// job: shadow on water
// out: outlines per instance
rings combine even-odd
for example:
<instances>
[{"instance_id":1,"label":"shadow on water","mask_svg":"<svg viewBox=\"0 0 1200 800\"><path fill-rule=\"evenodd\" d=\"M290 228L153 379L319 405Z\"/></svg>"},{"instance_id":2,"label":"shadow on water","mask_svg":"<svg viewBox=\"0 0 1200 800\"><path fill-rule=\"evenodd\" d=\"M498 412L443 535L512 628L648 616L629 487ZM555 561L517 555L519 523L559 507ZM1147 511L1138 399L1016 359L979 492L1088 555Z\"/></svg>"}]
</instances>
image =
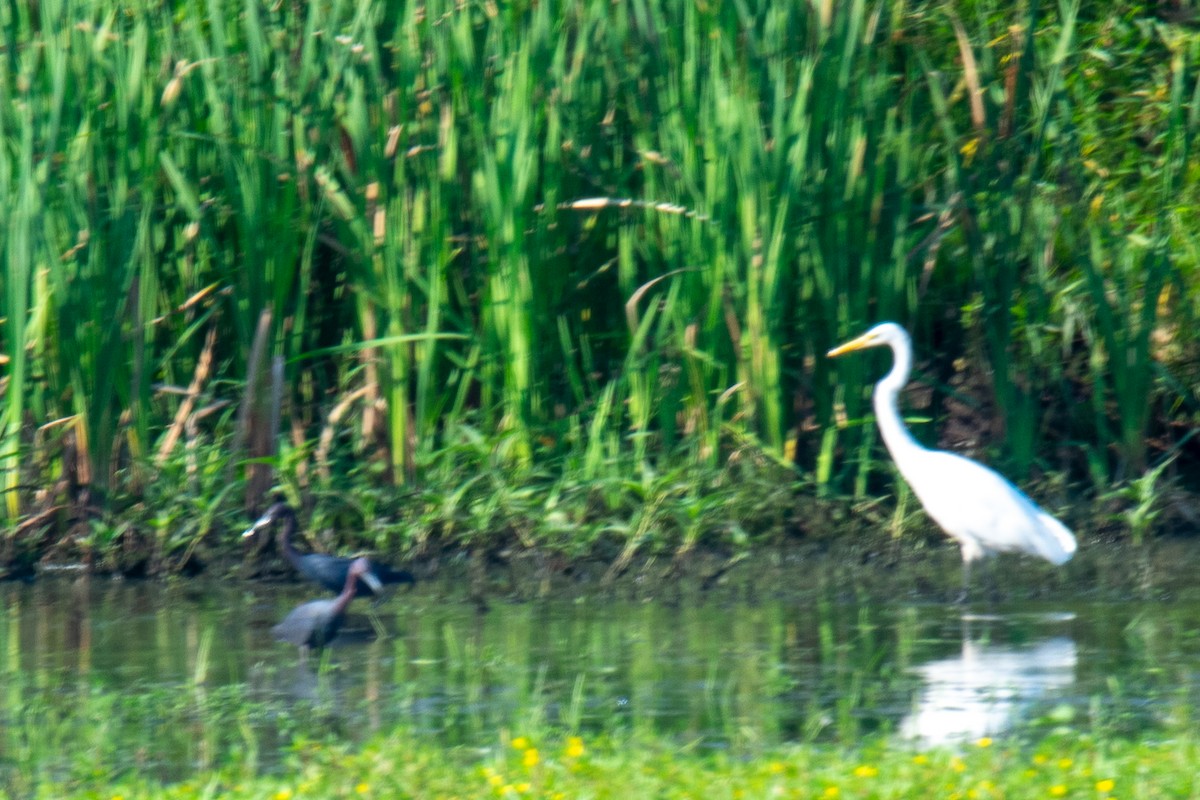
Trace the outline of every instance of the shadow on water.
<instances>
[{"instance_id":1,"label":"shadow on water","mask_svg":"<svg viewBox=\"0 0 1200 800\"><path fill-rule=\"evenodd\" d=\"M0 627L0 769L18 770L32 754L61 760L47 768L59 779L111 758L169 780L232 758L271 770L291 741L332 736L354 741L400 725L447 745L491 746L501 731L530 734L551 727L587 734L649 735L742 752L786 741L854 742L868 733L892 734L905 746L922 747L1048 730L1065 721L1118 733L1194 724L1200 640L1192 630L1198 604L1028 602L997 606L975 616L947 605L848 602L835 599L747 601L696 592L671 603L645 602L604 593L495 604L486 614L454 586L425 585L393 595L377 609L390 636L375 638L360 602L353 606L342 637L320 657L301 662L295 648L272 641L268 629L293 605L313 595L303 586L129 583L79 578L0 586L5 615Z\"/></svg>"}]
</instances>

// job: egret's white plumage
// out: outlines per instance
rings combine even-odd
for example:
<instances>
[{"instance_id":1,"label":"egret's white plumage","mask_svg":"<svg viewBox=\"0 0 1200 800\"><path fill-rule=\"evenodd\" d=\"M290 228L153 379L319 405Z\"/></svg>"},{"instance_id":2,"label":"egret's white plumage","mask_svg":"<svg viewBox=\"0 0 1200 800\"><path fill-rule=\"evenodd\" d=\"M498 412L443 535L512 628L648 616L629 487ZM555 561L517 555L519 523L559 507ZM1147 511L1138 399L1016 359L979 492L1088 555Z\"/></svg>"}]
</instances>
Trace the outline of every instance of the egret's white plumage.
<instances>
[{"instance_id":1,"label":"egret's white plumage","mask_svg":"<svg viewBox=\"0 0 1200 800\"><path fill-rule=\"evenodd\" d=\"M1077 543L1070 530L995 471L967 458L948 452L928 449L919 444L905 427L898 410L898 395L910 376L912 357L911 340L905 329L889 321L875 326L863 335L828 352L829 358L868 347L889 346L895 358L891 371L875 385L873 400L877 424L894 462L930 516L960 544L964 563L964 592L971 562L995 552L1021 552L1039 556L1058 566L1073 557Z\"/></svg>"}]
</instances>

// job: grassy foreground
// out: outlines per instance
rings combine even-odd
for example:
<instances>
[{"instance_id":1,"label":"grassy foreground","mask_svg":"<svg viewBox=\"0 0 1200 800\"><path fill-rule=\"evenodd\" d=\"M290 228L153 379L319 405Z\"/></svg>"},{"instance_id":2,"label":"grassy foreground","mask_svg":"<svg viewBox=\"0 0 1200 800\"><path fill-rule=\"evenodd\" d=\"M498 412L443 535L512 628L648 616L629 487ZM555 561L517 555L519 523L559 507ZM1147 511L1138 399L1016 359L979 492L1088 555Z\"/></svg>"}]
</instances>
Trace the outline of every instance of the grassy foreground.
<instances>
[{"instance_id":1,"label":"grassy foreground","mask_svg":"<svg viewBox=\"0 0 1200 800\"><path fill-rule=\"evenodd\" d=\"M247 798L282 800L305 798L563 798L666 798L679 799L793 798L800 800L839 798L949 798L956 800L998 798L1192 798L1200 788L1195 767L1200 746L1193 736L1151 742L1105 741L1067 730L1031 745L997 743L985 738L953 750L920 752L881 740L851 748L810 745L787 746L748 755L705 751L701 748L640 741L590 740L574 736L539 739L501 734L495 746L486 750L444 750L400 730L357 749L312 743L296 746L281 774L254 778L235 768L164 786L130 776L115 780L85 780L41 786L35 797L109 800L143 798Z\"/></svg>"}]
</instances>

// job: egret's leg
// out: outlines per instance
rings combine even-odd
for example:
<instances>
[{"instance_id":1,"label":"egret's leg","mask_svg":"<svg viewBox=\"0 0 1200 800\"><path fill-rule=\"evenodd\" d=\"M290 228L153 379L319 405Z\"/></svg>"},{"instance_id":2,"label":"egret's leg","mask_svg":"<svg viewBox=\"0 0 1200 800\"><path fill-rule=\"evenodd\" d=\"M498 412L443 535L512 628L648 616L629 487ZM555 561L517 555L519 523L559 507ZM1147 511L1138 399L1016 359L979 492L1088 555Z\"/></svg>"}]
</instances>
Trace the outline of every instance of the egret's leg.
<instances>
[{"instance_id":1,"label":"egret's leg","mask_svg":"<svg viewBox=\"0 0 1200 800\"><path fill-rule=\"evenodd\" d=\"M973 562L985 556L985 551L972 539L968 537L960 537L959 542L961 549L963 561L963 575L962 590L957 602L965 603L969 596L971 566Z\"/></svg>"},{"instance_id":2,"label":"egret's leg","mask_svg":"<svg viewBox=\"0 0 1200 800\"><path fill-rule=\"evenodd\" d=\"M988 559L983 566L987 590L987 597L990 607L995 605L1001 600L1001 594L996 575L997 566L994 559Z\"/></svg>"},{"instance_id":3,"label":"egret's leg","mask_svg":"<svg viewBox=\"0 0 1200 800\"><path fill-rule=\"evenodd\" d=\"M955 602L959 604L965 604L969 598L971 563L971 558L964 557L963 561L962 578L962 585L961 590Z\"/></svg>"}]
</instances>

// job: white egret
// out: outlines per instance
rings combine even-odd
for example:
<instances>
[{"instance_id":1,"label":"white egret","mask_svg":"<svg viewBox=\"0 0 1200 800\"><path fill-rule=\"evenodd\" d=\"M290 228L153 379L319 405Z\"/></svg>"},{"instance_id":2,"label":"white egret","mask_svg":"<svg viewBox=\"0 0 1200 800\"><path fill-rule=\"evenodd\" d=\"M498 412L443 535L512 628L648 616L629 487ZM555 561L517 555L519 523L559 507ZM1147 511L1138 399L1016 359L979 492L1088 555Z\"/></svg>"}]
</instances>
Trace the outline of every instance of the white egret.
<instances>
[{"instance_id":1,"label":"white egret","mask_svg":"<svg viewBox=\"0 0 1200 800\"><path fill-rule=\"evenodd\" d=\"M996 552L1021 552L1038 556L1058 566L1072 558L1078 544L1070 530L995 471L961 455L920 446L905 426L898 410L898 395L911 376L912 348L909 334L898 324L885 321L864 334L828 352L828 358L869 347L890 346L895 360L891 371L876 384L873 395L876 424L897 467L933 520L960 544L963 561L963 596L965 600L972 562Z\"/></svg>"}]
</instances>

